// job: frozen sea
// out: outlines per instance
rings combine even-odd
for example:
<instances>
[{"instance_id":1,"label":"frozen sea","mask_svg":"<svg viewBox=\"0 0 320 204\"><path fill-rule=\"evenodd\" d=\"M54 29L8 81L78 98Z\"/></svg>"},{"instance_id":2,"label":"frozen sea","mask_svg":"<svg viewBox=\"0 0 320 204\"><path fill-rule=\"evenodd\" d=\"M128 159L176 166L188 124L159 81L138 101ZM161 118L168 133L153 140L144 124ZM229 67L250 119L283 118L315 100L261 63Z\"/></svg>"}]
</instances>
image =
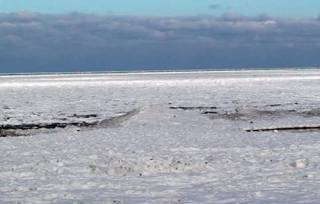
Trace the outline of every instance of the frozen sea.
<instances>
[{"instance_id":1,"label":"frozen sea","mask_svg":"<svg viewBox=\"0 0 320 204\"><path fill-rule=\"evenodd\" d=\"M250 132L245 130L264 128L312 126L320 125L320 70L283 70L261 71L223 71L135 73L85 74L69 74L0 76L0 127L21 127L25 125L58 124L62 123L67 124L65 128L31 128L0 131L0 203L114 203L118 204L147 203L320 203L320 130L305 130ZM98 124L89 127L73 125L79 123L91 123Z\"/></svg>"}]
</instances>

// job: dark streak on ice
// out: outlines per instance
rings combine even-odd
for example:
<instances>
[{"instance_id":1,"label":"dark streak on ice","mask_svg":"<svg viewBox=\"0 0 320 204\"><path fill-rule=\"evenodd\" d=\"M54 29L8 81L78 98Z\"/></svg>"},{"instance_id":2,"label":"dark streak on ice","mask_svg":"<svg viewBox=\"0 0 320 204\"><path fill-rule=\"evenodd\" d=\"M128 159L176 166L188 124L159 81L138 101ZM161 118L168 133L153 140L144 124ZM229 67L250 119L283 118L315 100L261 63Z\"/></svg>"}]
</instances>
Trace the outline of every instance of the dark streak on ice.
<instances>
[{"instance_id":1,"label":"dark streak on ice","mask_svg":"<svg viewBox=\"0 0 320 204\"><path fill-rule=\"evenodd\" d=\"M178 110L201 110L199 111L204 110L214 110L218 108L214 106L207 106L209 107L203 106L193 106L195 107L191 106L172 106L168 108L171 108L169 109Z\"/></svg>"},{"instance_id":2,"label":"dark streak on ice","mask_svg":"<svg viewBox=\"0 0 320 204\"><path fill-rule=\"evenodd\" d=\"M300 126L284 127L277 127L265 128L249 129L244 130L247 132L260 132L277 131L282 131L299 130L320 130L320 125L307 125L305 126Z\"/></svg>"},{"instance_id":3,"label":"dark streak on ice","mask_svg":"<svg viewBox=\"0 0 320 204\"><path fill-rule=\"evenodd\" d=\"M89 121L69 122L64 122L42 123L36 123L14 124L4 124L0 125L0 137L2 137L27 136L27 135L20 131L34 130L43 129L49 129L73 127L88 128L106 128L113 127L117 125L119 125L129 119L135 115L139 112L139 109L135 109L120 115L112 117L99 121L87 122ZM84 118L96 117L97 116L92 114L90 115L85 115Z\"/></svg>"},{"instance_id":4,"label":"dark streak on ice","mask_svg":"<svg viewBox=\"0 0 320 204\"><path fill-rule=\"evenodd\" d=\"M99 115L97 114L74 114L70 116L67 117L81 118L95 118Z\"/></svg>"}]
</instances>

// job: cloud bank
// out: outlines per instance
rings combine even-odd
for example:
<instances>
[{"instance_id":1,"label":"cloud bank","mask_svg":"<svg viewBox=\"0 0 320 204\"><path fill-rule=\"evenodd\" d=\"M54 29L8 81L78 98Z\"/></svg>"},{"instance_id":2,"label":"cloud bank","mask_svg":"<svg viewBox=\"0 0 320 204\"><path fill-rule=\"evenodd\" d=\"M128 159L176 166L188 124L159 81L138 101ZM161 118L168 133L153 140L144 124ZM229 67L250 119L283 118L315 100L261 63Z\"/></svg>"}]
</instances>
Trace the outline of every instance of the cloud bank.
<instances>
[{"instance_id":1,"label":"cloud bank","mask_svg":"<svg viewBox=\"0 0 320 204\"><path fill-rule=\"evenodd\" d=\"M219 17L204 16L190 17L148 17L91 15L76 13L61 15L46 15L34 13L2 13L0 17L0 72L59 71L74 71L152 69L220 68L279 67L316 66L320 65L320 22L319 18L309 19L286 19L274 18L264 15L253 17L247 17L232 13L226 14Z\"/></svg>"}]
</instances>

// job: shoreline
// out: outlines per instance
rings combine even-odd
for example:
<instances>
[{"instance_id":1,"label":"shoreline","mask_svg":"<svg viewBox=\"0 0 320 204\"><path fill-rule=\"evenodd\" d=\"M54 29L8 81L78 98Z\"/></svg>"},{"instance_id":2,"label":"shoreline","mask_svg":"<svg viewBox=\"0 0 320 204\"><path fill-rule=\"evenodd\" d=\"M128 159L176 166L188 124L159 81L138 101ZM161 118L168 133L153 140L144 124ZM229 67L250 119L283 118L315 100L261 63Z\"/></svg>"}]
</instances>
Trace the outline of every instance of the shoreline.
<instances>
[{"instance_id":1,"label":"shoreline","mask_svg":"<svg viewBox=\"0 0 320 204\"><path fill-rule=\"evenodd\" d=\"M143 70L121 71L92 71L58 72L32 72L10 73L0 73L0 78L7 77L15 77L36 76L62 76L60 75L76 76L81 75L81 76L104 75L133 75L138 74L142 75L155 74L177 74L200 73L236 73L259 72L267 72L290 71L320 71L320 67L304 67L306 68L300 67L281 67L277 68L238 68L240 69L234 68L230 68L222 69L224 68L200 69L171 69L163 70L159 69L151 70Z\"/></svg>"}]
</instances>

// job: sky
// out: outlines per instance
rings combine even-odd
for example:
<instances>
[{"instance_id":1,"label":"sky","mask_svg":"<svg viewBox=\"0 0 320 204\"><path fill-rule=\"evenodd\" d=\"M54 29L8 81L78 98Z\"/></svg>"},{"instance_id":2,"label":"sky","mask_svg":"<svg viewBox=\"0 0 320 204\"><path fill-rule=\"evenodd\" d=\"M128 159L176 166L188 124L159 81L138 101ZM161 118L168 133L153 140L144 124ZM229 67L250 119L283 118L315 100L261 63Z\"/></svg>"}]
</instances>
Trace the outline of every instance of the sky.
<instances>
[{"instance_id":1,"label":"sky","mask_svg":"<svg viewBox=\"0 0 320 204\"><path fill-rule=\"evenodd\" d=\"M119 0L115 1L103 0L0 0L0 72L4 73L13 72L88 71L158 70L163 69L205 69L297 67L315 67L320 66L320 59L317 55L320 51L320 0L314 0L160 0Z\"/></svg>"},{"instance_id":2,"label":"sky","mask_svg":"<svg viewBox=\"0 0 320 204\"><path fill-rule=\"evenodd\" d=\"M88 13L111 14L119 15L170 16L204 15L220 15L225 12L232 11L247 15L257 15L263 13L274 16L295 17L317 16L320 12L320 0L234 0L89 0L91 1L85 0L0 0L0 11L5 12L25 11L23 10L45 13L60 13L77 12Z\"/></svg>"}]
</instances>

